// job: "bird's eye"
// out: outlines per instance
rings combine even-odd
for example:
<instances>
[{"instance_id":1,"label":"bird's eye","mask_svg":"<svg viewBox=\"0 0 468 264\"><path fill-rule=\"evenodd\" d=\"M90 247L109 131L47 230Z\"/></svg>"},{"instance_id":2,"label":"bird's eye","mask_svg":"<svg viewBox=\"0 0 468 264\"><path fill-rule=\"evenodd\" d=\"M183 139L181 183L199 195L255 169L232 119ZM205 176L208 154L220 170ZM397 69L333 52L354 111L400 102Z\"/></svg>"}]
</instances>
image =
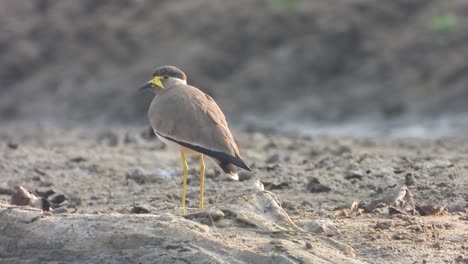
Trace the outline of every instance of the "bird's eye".
<instances>
[{"instance_id":1,"label":"bird's eye","mask_svg":"<svg viewBox=\"0 0 468 264\"><path fill-rule=\"evenodd\" d=\"M163 75L163 79L167 80L169 77L168 75Z\"/></svg>"}]
</instances>

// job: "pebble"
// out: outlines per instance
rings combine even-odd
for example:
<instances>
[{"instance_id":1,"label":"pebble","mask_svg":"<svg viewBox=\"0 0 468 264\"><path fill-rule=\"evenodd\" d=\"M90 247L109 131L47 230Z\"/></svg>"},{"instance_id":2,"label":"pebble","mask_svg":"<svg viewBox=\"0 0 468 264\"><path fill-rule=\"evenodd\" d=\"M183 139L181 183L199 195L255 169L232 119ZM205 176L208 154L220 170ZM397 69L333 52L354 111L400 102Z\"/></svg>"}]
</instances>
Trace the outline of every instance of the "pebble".
<instances>
[{"instance_id":1,"label":"pebble","mask_svg":"<svg viewBox=\"0 0 468 264\"><path fill-rule=\"evenodd\" d=\"M465 212L464 206L460 203L449 203L447 207L449 213L461 212Z\"/></svg>"},{"instance_id":2,"label":"pebble","mask_svg":"<svg viewBox=\"0 0 468 264\"><path fill-rule=\"evenodd\" d=\"M59 207L52 210L53 215L54 214L58 214L67 213L68 211L68 209L64 207Z\"/></svg>"},{"instance_id":3,"label":"pebble","mask_svg":"<svg viewBox=\"0 0 468 264\"><path fill-rule=\"evenodd\" d=\"M14 193L13 190L12 190L8 187L6 185L4 186L0 186L0 195L12 195Z\"/></svg>"},{"instance_id":4,"label":"pebble","mask_svg":"<svg viewBox=\"0 0 468 264\"><path fill-rule=\"evenodd\" d=\"M143 189L139 184L132 179L127 179L128 191L130 193L135 194L141 192Z\"/></svg>"},{"instance_id":5,"label":"pebble","mask_svg":"<svg viewBox=\"0 0 468 264\"><path fill-rule=\"evenodd\" d=\"M405 185L410 186L414 185L415 183L415 178L413 174L411 173L407 173L405 176Z\"/></svg>"},{"instance_id":6,"label":"pebble","mask_svg":"<svg viewBox=\"0 0 468 264\"><path fill-rule=\"evenodd\" d=\"M364 173L360 171L356 171L354 170L352 171L348 171L344 177L347 180L355 179L362 180L363 176L364 178Z\"/></svg>"},{"instance_id":7,"label":"pebble","mask_svg":"<svg viewBox=\"0 0 468 264\"><path fill-rule=\"evenodd\" d=\"M327 236L334 236L340 233L340 232L337 227L334 226L333 222L332 222L328 220L307 220L302 222L298 224L301 225L305 231L312 232L318 234L323 234Z\"/></svg>"},{"instance_id":8,"label":"pebble","mask_svg":"<svg viewBox=\"0 0 468 264\"><path fill-rule=\"evenodd\" d=\"M374 228L383 230L386 229L390 229L390 228L395 226L394 222L392 221L379 221L375 226Z\"/></svg>"},{"instance_id":9,"label":"pebble","mask_svg":"<svg viewBox=\"0 0 468 264\"><path fill-rule=\"evenodd\" d=\"M280 161L280 155L276 153L267 158L265 162L270 164L272 163L276 163Z\"/></svg>"},{"instance_id":10,"label":"pebble","mask_svg":"<svg viewBox=\"0 0 468 264\"><path fill-rule=\"evenodd\" d=\"M79 156L77 157L72 158L68 161L72 162L79 163L86 161L87 161L87 159L83 157Z\"/></svg>"},{"instance_id":11,"label":"pebble","mask_svg":"<svg viewBox=\"0 0 468 264\"><path fill-rule=\"evenodd\" d=\"M310 192L314 193L327 192L331 191L331 188L325 185L321 184L317 178L313 177L308 183L306 189Z\"/></svg>"},{"instance_id":12,"label":"pebble","mask_svg":"<svg viewBox=\"0 0 468 264\"><path fill-rule=\"evenodd\" d=\"M253 173L248 171L243 170L238 173L239 180L238 178L239 181L243 181L251 179L253 177Z\"/></svg>"},{"instance_id":13,"label":"pebble","mask_svg":"<svg viewBox=\"0 0 468 264\"><path fill-rule=\"evenodd\" d=\"M224 218L225 214L220 210L216 210L212 211L209 211L209 217L215 222L220 220Z\"/></svg>"},{"instance_id":14,"label":"pebble","mask_svg":"<svg viewBox=\"0 0 468 264\"><path fill-rule=\"evenodd\" d=\"M149 212L151 211L146 208L142 206L139 206L135 205L134 207L133 205L130 211L131 213L136 214L144 214L151 213Z\"/></svg>"},{"instance_id":15,"label":"pebble","mask_svg":"<svg viewBox=\"0 0 468 264\"><path fill-rule=\"evenodd\" d=\"M55 194L57 195L53 195L49 198L47 199L51 202L56 204L60 204L67 200L68 199L64 196L66 195L60 194Z\"/></svg>"},{"instance_id":16,"label":"pebble","mask_svg":"<svg viewBox=\"0 0 468 264\"><path fill-rule=\"evenodd\" d=\"M446 206L425 205L424 205L420 206L416 206L417 211L418 211L421 216L432 216L430 215L436 216L441 215L445 210L446 212Z\"/></svg>"},{"instance_id":17,"label":"pebble","mask_svg":"<svg viewBox=\"0 0 468 264\"><path fill-rule=\"evenodd\" d=\"M8 142L7 145L10 149L16 150L18 148L18 144L13 142Z\"/></svg>"},{"instance_id":18,"label":"pebble","mask_svg":"<svg viewBox=\"0 0 468 264\"><path fill-rule=\"evenodd\" d=\"M395 240L404 240L405 238L406 237L402 234L396 234L392 236L392 239Z\"/></svg>"}]
</instances>

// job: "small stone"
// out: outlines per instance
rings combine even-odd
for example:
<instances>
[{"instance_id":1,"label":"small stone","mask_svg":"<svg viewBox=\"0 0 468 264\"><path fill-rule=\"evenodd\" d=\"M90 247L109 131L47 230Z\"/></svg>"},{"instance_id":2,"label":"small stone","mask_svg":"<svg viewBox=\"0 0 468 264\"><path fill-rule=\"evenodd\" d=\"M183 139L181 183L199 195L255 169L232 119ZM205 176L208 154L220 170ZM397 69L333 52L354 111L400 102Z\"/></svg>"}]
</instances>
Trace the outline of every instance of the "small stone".
<instances>
[{"instance_id":1,"label":"small stone","mask_svg":"<svg viewBox=\"0 0 468 264\"><path fill-rule=\"evenodd\" d=\"M456 263L461 263L465 264L468 263L468 258L464 258L464 257L463 255L459 255L455 260Z\"/></svg>"},{"instance_id":2,"label":"small stone","mask_svg":"<svg viewBox=\"0 0 468 264\"><path fill-rule=\"evenodd\" d=\"M272 155L268 158L267 158L265 162L268 163L276 163L280 161L280 155L276 153Z\"/></svg>"},{"instance_id":3,"label":"small stone","mask_svg":"<svg viewBox=\"0 0 468 264\"><path fill-rule=\"evenodd\" d=\"M215 222L216 222L224 218L225 214L220 210L213 210L215 211L210 211L209 213L209 217Z\"/></svg>"},{"instance_id":4,"label":"small stone","mask_svg":"<svg viewBox=\"0 0 468 264\"><path fill-rule=\"evenodd\" d=\"M396 234L392 236L392 239L395 240L404 240L405 239L404 235L400 234Z\"/></svg>"},{"instance_id":5,"label":"small stone","mask_svg":"<svg viewBox=\"0 0 468 264\"><path fill-rule=\"evenodd\" d=\"M239 171L238 174L239 179L237 180L242 181L243 181L251 179L253 177L253 173L248 171L242 170L243 171Z\"/></svg>"},{"instance_id":6,"label":"small stone","mask_svg":"<svg viewBox=\"0 0 468 264\"><path fill-rule=\"evenodd\" d=\"M211 210L209 211L203 211L186 215L184 215L184 218L202 223L202 224L211 225L215 222L219 221L225 217L225 214L220 210Z\"/></svg>"},{"instance_id":7,"label":"small stone","mask_svg":"<svg viewBox=\"0 0 468 264\"><path fill-rule=\"evenodd\" d=\"M15 192L6 186L0 186L0 195L11 195Z\"/></svg>"},{"instance_id":8,"label":"small stone","mask_svg":"<svg viewBox=\"0 0 468 264\"><path fill-rule=\"evenodd\" d=\"M360 171L350 171L343 177L347 180L355 179L362 180L363 176L364 178L364 173Z\"/></svg>"},{"instance_id":9,"label":"small stone","mask_svg":"<svg viewBox=\"0 0 468 264\"><path fill-rule=\"evenodd\" d=\"M45 199L41 197L38 197L32 193L31 193L21 186L19 186L19 185L15 187L15 192L11 197L11 204L22 206L26 206L27 205L36 208L41 209L45 211L49 211L50 207L50 203Z\"/></svg>"},{"instance_id":10,"label":"small stone","mask_svg":"<svg viewBox=\"0 0 468 264\"><path fill-rule=\"evenodd\" d=\"M42 180L40 176L34 175L36 176L32 176L31 179L33 181L41 182L40 181Z\"/></svg>"},{"instance_id":11,"label":"small stone","mask_svg":"<svg viewBox=\"0 0 468 264\"><path fill-rule=\"evenodd\" d=\"M461 212L465 212L464 206L462 204L458 203L449 203L447 207L449 213Z\"/></svg>"},{"instance_id":12,"label":"small stone","mask_svg":"<svg viewBox=\"0 0 468 264\"><path fill-rule=\"evenodd\" d=\"M59 207L52 210L53 215L54 214L58 214L67 213L68 211L68 209L64 207Z\"/></svg>"},{"instance_id":13,"label":"small stone","mask_svg":"<svg viewBox=\"0 0 468 264\"><path fill-rule=\"evenodd\" d=\"M446 206L441 206L427 205L423 205L421 206L416 206L416 210L418 211L421 216L437 216L443 214L443 212L445 212L447 208Z\"/></svg>"},{"instance_id":14,"label":"small stone","mask_svg":"<svg viewBox=\"0 0 468 264\"><path fill-rule=\"evenodd\" d=\"M307 185L306 189L310 192L314 193L327 192L331 191L331 188L325 185L321 184L317 178L313 177L309 182Z\"/></svg>"},{"instance_id":15,"label":"small stone","mask_svg":"<svg viewBox=\"0 0 468 264\"><path fill-rule=\"evenodd\" d=\"M306 242L305 245L306 249L310 249L309 250L313 248L312 244L310 242Z\"/></svg>"},{"instance_id":16,"label":"small stone","mask_svg":"<svg viewBox=\"0 0 468 264\"><path fill-rule=\"evenodd\" d=\"M359 208L359 203L356 201L352 201L354 202L350 205L352 206L346 206L349 208L344 208L338 211L334 214L335 218L346 217L351 217L360 215L363 213L364 209Z\"/></svg>"},{"instance_id":17,"label":"small stone","mask_svg":"<svg viewBox=\"0 0 468 264\"><path fill-rule=\"evenodd\" d=\"M135 194L141 192L143 188L137 183L132 179L127 179L128 191L130 193Z\"/></svg>"},{"instance_id":18,"label":"small stone","mask_svg":"<svg viewBox=\"0 0 468 264\"><path fill-rule=\"evenodd\" d=\"M64 196L66 195L60 194L55 195L51 196L48 200L53 203L58 204L60 204L67 200L68 199Z\"/></svg>"},{"instance_id":19,"label":"small stone","mask_svg":"<svg viewBox=\"0 0 468 264\"><path fill-rule=\"evenodd\" d=\"M411 173L407 173L405 176L405 185L410 186L414 185L415 183L415 178L413 174Z\"/></svg>"},{"instance_id":20,"label":"small stone","mask_svg":"<svg viewBox=\"0 0 468 264\"><path fill-rule=\"evenodd\" d=\"M379 221L374 227L374 228L382 230L386 229L390 229L390 228L395 226L394 222L392 221Z\"/></svg>"},{"instance_id":21,"label":"small stone","mask_svg":"<svg viewBox=\"0 0 468 264\"><path fill-rule=\"evenodd\" d=\"M13 142L8 142L7 145L10 149L12 149L16 150L18 148L18 144Z\"/></svg>"},{"instance_id":22,"label":"small stone","mask_svg":"<svg viewBox=\"0 0 468 264\"><path fill-rule=\"evenodd\" d=\"M388 209L388 214L390 215L394 215L407 214L404 210L391 206L389 206Z\"/></svg>"},{"instance_id":23,"label":"small stone","mask_svg":"<svg viewBox=\"0 0 468 264\"><path fill-rule=\"evenodd\" d=\"M263 182L264 188L271 191L271 190L280 189L284 189L284 188L289 186L289 183L287 182L283 182L276 184L277 183L267 182Z\"/></svg>"},{"instance_id":24,"label":"small stone","mask_svg":"<svg viewBox=\"0 0 468 264\"><path fill-rule=\"evenodd\" d=\"M87 159L83 157L79 156L77 157L75 157L69 160L72 162L79 163L86 161Z\"/></svg>"},{"instance_id":25,"label":"small stone","mask_svg":"<svg viewBox=\"0 0 468 264\"><path fill-rule=\"evenodd\" d=\"M21 186L15 186L14 191L15 189L15 193L12 195L11 200L11 204L17 205L20 206L24 206L29 204L32 197L31 193L25 189Z\"/></svg>"},{"instance_id":26,"label":"small stone","mask_svg":"<svg viewBox=\"0 0 468 264\"><path fill-rule=\"evenodd\" d=\"M146 214L151 212L146 208L142 206L132 206L131 210L130 211L131 213L136 214Z\"/></svg>"},{"instance_id":27,"label":"small stone","mask_svg":"<svg viewBox=\"0 0 468 264\"><path fill-rule=\"evenodd\" d=\"M35 168L34 171L40 175L43 176L47 175L47 173L37 168Z\"/></svg>"},{"instance_id":28,"label":"small stone","mask_svg":"<svg viewBox=\"0 0 468 264\"><path fill-rule=\"evenodd\" d=\"M264 191L265 188L262 182L261 181L257 179L253 184L254 189L261 191Z\"/></svg>"},{"instance_id":29,"label":"small stone","mask_svg":"<svg viewBox=\"0 0 468 264\"><path fill-rule=\"evenodd\" d=\"M386 205L385 207L381 207L375 208L376 209L372 210L372 213L379 215L385 215L389 214L389 209Z\"/></svg>"},{"instance_id":30,"label":"small stone","mask_svg":"<svg viewBox=\"0 0 468 264\"><path fill-rule=\"evenodd\" d=\"M393 172L390 168L382 168L378 170L372 172L371 175L377 178L387 178L392 176Z\"/></svg>"},{"instance_id":31,"label":"small stone","mask_svg":"<svg viewBox=\"0 0 468 264\"><path fill-rule=\"evenodd\" d=\"M323 234L327 236L333 236L338 234L341 232L334 225L332 221L326 220L316 220L310 221L306 220L301 223L299 223L303 228L305 231L312 232L318 234Z\"/></svg>"}]
</instances>

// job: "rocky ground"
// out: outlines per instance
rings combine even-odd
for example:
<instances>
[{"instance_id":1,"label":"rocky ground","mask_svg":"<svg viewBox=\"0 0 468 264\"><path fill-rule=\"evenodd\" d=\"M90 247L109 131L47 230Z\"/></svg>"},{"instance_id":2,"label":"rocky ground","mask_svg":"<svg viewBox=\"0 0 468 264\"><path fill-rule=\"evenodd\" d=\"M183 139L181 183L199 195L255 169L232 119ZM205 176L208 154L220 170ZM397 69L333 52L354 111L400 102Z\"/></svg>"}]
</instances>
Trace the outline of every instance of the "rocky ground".
<instances>
[{"instance_id":1,"label":"rocky ground","mask_svg":"<svg viewBox=\"0 0 468 264\"><path fill-rule=\"evenodd\" d=\"M232 181L210 162L206 173L205 210L199 211L198 159L191 159L187 202L189 209L185 217L180 216L181 170L177 153L168 152L144 127L113 127L99 128L12 124L1 127L0 135L0 263L41 263L45 262L106 263L328 263L468 263L468 145L465 137L433 139L354 138L315 136L298 136L239 130L235 134L245 159L254 171L240 174L240 182ZM56 192L50 200L63 206L51 212L10 205L10 198L17 184L39 195L51 189Z\"/></svg>"}]
</instances>

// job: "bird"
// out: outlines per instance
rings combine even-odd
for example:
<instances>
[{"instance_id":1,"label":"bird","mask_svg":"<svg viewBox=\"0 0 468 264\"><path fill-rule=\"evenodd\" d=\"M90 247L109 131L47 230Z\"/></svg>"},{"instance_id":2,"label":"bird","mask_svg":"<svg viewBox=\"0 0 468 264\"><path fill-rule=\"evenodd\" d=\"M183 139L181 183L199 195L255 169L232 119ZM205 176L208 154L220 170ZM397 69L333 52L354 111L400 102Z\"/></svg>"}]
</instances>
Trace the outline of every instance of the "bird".
<instances>
[{"instance_id":1,"label":"bird","mask_svg":"<svg viewBox=\"0 0 468 264\"><path fill-rule=\"evenodd\" d=\"M200 189L199 209L204 209L204 179L205 169L204 156L211 158L229 176L234 180L238 180L238 168L251 171L240 155L238 147L229 128L224 114L212 97L195 87L187 84L187 76L183 71L174 66L163 66L155 69L152 77L149 81L139 88L139 91L151 89L155 94L148 111L148 119L157 137L171 149L179 152L182 164L183 178L181 215L185 215L185 207L188 167L185 155L199 155Z\"/></svg>"}]
</instances>

